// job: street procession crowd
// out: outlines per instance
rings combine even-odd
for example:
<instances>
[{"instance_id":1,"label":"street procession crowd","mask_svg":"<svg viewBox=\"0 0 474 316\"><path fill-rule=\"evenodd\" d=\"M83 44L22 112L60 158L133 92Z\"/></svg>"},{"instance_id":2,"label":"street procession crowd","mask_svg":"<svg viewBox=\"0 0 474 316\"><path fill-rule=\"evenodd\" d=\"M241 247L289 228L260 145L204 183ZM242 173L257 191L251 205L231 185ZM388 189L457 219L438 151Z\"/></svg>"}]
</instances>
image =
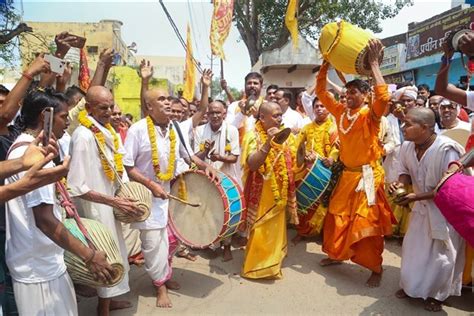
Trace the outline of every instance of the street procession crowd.
<instances>
[{"instance_id":1,"label":"street procession crowd","mask_svg":"<svg viewBox=\"0 0 474 316\"><path fill-rule=\"evenodd\" d=\"M1 274L0 296L4 315L78 315L76 294L98 296L97 314L108 315L111 310L128 308L132 303L115 298L130 291L129 264L143 265L156 292L156 307L169 308L173 306L167 290L179 290L180 285L173 279L172 258L176 255L195 261L193 252L206 247L221 253L224 261L233 260L231 247L246 247L241 276L248 279L280 279L282 263L288 252L287 227L296 228L295 243L312 236L322 236L322 251L328 255L319 264L327 267L350 260L371 272L366 285L374 288L382 285L384 237L394 235L403 238L398 298L422 298L426 311L441 311L443 302L450 296L460 296L463 285L472 285L474 233L474 181L472 177L474 134L474 92L466 91L447 82L450 65L455 50L474 60L474 32L466 30L453 48L447 40L435 87L403 83L390 90L379 69L383 46L379 40L369 39L366 48L366 64L370 80L354 79L340 86L327 79L328 70L335 66L325 59L312 86L295 95L289 90L264 82L261 74L252 71L244 77L244 93L235 101L223 79L221 83L229 101L212 100L209 96L213 73L204 69L200 81L201 97L192 100L170 95L168 90L152 87L153 65L143 59L138 71L141 82L141 119L124 115L105 83L114 58L112 49L103 50L87 91L69 85L72 65L67 65L61 77L51 71L51 66L42 53L27 67L11 91L0 85L0 177L4 183L0 188ZM56 57L63 58L78 38L65 32L56 36ZM460 129L471 135L467 144L459 142L454 136Z\"/></svg>"}]
</instances>

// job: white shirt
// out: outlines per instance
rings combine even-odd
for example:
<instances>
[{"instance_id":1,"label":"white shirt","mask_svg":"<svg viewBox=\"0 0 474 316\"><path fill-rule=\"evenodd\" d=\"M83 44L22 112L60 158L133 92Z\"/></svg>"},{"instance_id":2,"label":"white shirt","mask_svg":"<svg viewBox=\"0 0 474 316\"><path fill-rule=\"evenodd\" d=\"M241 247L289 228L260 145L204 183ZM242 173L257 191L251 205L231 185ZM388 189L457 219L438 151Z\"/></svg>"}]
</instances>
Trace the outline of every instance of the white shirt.
<instances>
[{"instance_id":1,"label":"white shirt","mask_svg":"<svg viewBox=\"0 0 474 316\"><path fill-rule=\"evenodd\" d=\"M64 160L65 156L69 155L70 146L71 138L70 134L66 131L65 131L63 135L57 142L58 142L59 152L59 156L61 161Z\"/></svg>"},{"instance_id":2,"label":"white shirt","mask_svg":"<svg viewBox=\"0 0 474 316\"><path fill-rule=\"evenodd\" d=\"M303 126L303 118L300 113L288 107L284 114L283 112L282 121L284 127L294 129L301 129Z\"/></svg>"},{"instance_id":3,"label":"white shirt","mask_svg":"<svg viewBox=\"0 0 474 316\"><path fill-rule=\"evenodd\" d=\"M125 144L126 153L123 159L123 165L131 167L135 166L144 176L157 182L162 186L165 191L170 192L170 181L163 182L157 179L154 170L152 161L151 146L148 133L146 119L142 119L129 128ZM131 228L142 229L158 229L166 227L168 220L168 200L164 200L159 198L153 198L150 217L146 221L142 222L133 223ZM170 129L167 129L165 136L159 127L155 126L156 140L156 144L158 151L160 167L161 172L165 173L167 169L170 155ZM175 153L176 157L174 175L177 175L187 170L188 166L180 154L180 148L182 145L175 129L176 143ZM173 130L175 128L170 122L170 126Z\"/></svg>"},{"instance_id":4,"label":"white shirt","mask_svg":"<svg viewBox=\"0 0 474 316\"><path fill-rule=\"evenodd\" d=\"M467 104L467 108L471 110L472 111L474 111L474 91L466 91Z\"/></svg>"},{"instance_id":5,"label":"white shirt","mask_svg":"<svg viewBox=\"0 0 474 316\"><path fill-rule=\"evenodd\" d=\"M192 118L189 118L184 121L178 123L179 127L184 139L185 145L188 151L189 151L189 155L193 155L194 154L193 150L194 146L193 147L195 135L194 134L193 122ZM182 157L184 157L189 158L187 152L183 149L181 152ZM177 137L179 137L178 134Z\"/></svg>"},{"instance_id":6,"label":"white shirt","mask_svg":"<svg viewBox=\"0 0 474 316\"><path fill-rule=\"evenodd\" d=\"M314 121L315 117L312 104L313 104L313 101L316 96L314 94L310 95L305 91L302 94L301 101L303 105L305 111L311 121Z\"/></svg>"},{"instance_id":7,"label":"white shirt","mask_svg":"<svg viewBox=\"0 0 474 316\"><path fill-rule=\"evenodd\" d=\"M247 116L241 113L241 112L238 105L240 101L240 100L234 102L230 104L227 110L227 114L225 120L228 124L234 126L238 129L239 129L244 126L245 126L245 130L246 132L251 131L253 131L255 126L256 120L253 116Z\"/></svg>"},{"instance_id":8,"label":"white shirt","mask_svg":"<svg viewBox=\"0 0 474 316\"><path fill-rule=\"evenodd\" d=\"M223 123L220 128L214 132L211 128L209 123L201 126L197 127L196 132L195 152L199 151L199 146L207 140L214 141L214 146L215 152L221 155L227 155L225 148L226 144L230 144L230 152L228 153L238 157L240 155L239 136L237 128L224 122ZM235 163L224 163L220 161L213 162L206 157L205 162L210 164L215 168L231 176L241 185L241 176L240 165L237 160Z\"/></svg>"},{"instance_id":9,"label":"white shirt","mask_svg":"<svg viewBox=\"0 0 474 316\"><path fill-rule=\"evenodd\" d=\"M37 228L33 212L33 208L42 204L46 204L53 205L54 216L61 221L61 213L55 197L55 187L53 183L30 192L7 202L6 207L6 262L12 276L15 281L25 283L37 283L50 281L56 279L66 272L66 268L63 256L63 249L57 245L42 232ZM22 157L28 146L20 146L12 151L7 158L12 159ZM26 134L21 134L14 143L26 141L30 142L34 140L33 136ZM18 180L24 176L25 171L6 179L6 184L12 183ZM55 165L50 161L44 168L50 168Z\"/></svg>"}]
</instances>

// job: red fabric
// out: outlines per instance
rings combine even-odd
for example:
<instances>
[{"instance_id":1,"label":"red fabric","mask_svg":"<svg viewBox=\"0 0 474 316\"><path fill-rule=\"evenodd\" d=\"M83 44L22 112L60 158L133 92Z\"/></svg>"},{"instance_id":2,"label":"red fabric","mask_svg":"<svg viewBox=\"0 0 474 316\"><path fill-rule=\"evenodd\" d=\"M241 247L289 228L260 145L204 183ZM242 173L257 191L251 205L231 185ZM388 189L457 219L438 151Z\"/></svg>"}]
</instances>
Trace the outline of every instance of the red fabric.
<instances>
[{"instance_id":1,"label":"red fabric","mask_svg":"<svg viewBox=\"0 0 474 316\"><path fill-rule=\"evenodd\" d=\"M83 48L80 51L80 62L79 73L79 77L78 79L80 88L85 92L88 90L90 83L90 77L87 59L87 56Z\"/></svg>"},{"instance_id":2,"label":"red fabric","mask_svg":"<svg viewBox=\"0 0 474 316\"><path fill-rule=\"evenodd\" d=\"M466 111L462 108L461 107L460 112L458 116L459 119L465 122L470 122L469 116Z\"/></svg>"}]
</instances>

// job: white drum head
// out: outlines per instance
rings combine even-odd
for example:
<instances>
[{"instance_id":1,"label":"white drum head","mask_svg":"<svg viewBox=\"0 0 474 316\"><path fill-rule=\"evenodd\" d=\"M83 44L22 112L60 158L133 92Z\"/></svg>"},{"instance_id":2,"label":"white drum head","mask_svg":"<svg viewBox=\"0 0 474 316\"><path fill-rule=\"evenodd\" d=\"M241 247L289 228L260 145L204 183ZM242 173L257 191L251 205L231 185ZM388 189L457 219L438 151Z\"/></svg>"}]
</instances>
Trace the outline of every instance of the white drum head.
<instances>
[{"instance_id":1,"label":"white drum head","mask_svg":"<svg viewBox=\"0 0 474 316\"><path fill-rule=\"evenodd\" d=\"M467 130L458 128L452 128L454 129L449 129L442 132L442 135L446 136L457 142L463 147L465 147L469 138L470 134L471 133Z\"/></svg>"},{"instance_id":2,"label":"white drum head","mask_svg":"<svg viewBox=\"0 0 474 316\"><path fill-rule=\"evenodd\" d=\"M203 174L192 172L188 172L183 175L186 184L187 194L187 201L194 203L200 203L200 207L192 207L174 200L170 200L169 207L169 215L173 225L179 235L177 237L190 246L203 247L209 246L218 236L223 228L224 220L224 215L223 198L218 188ZM179 178L173 185L171 189L171 194L178 197L179 183Z\"/></svg>"}]
</instances>

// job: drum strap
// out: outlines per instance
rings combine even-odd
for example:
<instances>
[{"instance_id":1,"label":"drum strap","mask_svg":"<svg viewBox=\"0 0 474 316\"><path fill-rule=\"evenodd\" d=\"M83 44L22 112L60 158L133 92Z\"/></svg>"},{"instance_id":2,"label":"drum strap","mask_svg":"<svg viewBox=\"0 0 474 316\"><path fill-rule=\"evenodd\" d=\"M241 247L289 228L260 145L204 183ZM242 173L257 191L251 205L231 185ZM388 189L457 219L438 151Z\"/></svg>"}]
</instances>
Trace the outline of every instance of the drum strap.
<instances>
[{"instance_id":1,"label":"drum strap","mask_svg":"<svg viewBox=\"0 0 474 316\"><path fill-rule=\"evenodd\" d=\"M90 237L79 216L76 208L70 197L68 192L65 186L62 182L59 181L55 183L58 194L60 195L60 205L64 208L66 212L69 217L75 220L77 225L87 242L88 246L92 249L97 250L93 244Z\"/></svg>"},{"instance_id":2,"label":"drum strap","mask_svg":"<svg viewBox=\"0 0 474 316\"><path fill-rule=\"evenodd\" d=\"M180 128L178 123L176 121L172 121L172 123L178 134L180 141L184 147L185 149L192 166L193 164L192 156L191 156L187 146Z\"/></svg>"}]
</instances>

